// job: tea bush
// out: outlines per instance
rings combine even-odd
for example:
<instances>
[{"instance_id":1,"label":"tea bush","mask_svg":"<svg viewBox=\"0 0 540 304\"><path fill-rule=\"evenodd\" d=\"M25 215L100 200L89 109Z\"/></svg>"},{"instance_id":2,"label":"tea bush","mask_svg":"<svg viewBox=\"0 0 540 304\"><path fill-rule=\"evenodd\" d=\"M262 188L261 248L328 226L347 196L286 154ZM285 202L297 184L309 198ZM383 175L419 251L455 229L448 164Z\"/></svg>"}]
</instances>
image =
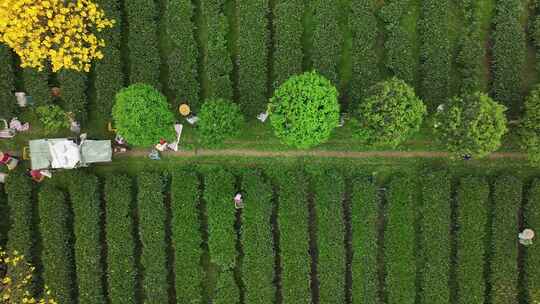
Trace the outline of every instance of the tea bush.
<instances>
[{"instance_id":1,"label":"tea bush","mask_svg":"<svg viewBox=\"0 0 540 304\"><path fill-rule=\"evenodd\" d=\"M63 70L58 73L58 80L60 84L61 92L61 98L63 102L63 108L68 112L73 112L78 122L86 122L88 117L87 108L87 97L85 93L86 88L87 76L85 73L66 70Z\"/></svg>"},{"instance_id":2,"label":"tea bush","mask_svg":"<svg viewBox=\"0 0 540 304\"><path fill-rule=\"evenodd\" d=\"M528 295L531 303L540 302L540 276L540 270L537 265L540 265L540 246L529 246L526 250L525 272L526 272ZM540 180L535 178L529 190L529 198L524 210L525 222L526 227L540 227Z\"/></svg>"},{"instance_id":3,"label":"tea bush","mask_svg":"<svg viewBox=\"0 0 540 304\"><path fill-rule=\"evenodd\" d=\"M17 110L17 106L16 101L14 94L15 88L15 77L14 72L12 66L13 59L12 54L9 48L4 45L0 45L0 107L2 110L2 114L3 118L9 118L15 114Z\"/></svg>"},{"instance_id":4,"label":"tea bush","mask_svg":"<svg viewBox=\"0 0 540 304\"><path fill-rule=\"evenodd\" d=\"M32 257L32 250L34 242L34 233L32 223L33 219L32 212L33 208L32 197L32 188L31 179L21 171L11 172L6 181L5 188L10 220L10 229L7 236L7 248L9 252L17 251L27 257Z\"/></svg>"},{"instance_id":5,"label":"tea bush","mask_svg":"<svg viewBox=\"0 0 540 304\"><path fill-rule=\"evenodd\" d=\"M201 142L206 146L219 146L226 140L238 135L244 123L244 119L238 105L227 100L221 99L213 99L205 101L198 115L199 121L197 125L197 133L200 137Z\"/></svg>"},{"instance_id":6,"label":"tea bush","mask_svg":"<svg viewBox=\"0 0 540 304\"><path fill-rule=\"evenodd\" d=\"M531 91L530 95L526 98L524 107L525 111L523 119L521 121L520 130L519 128L521 147L527 151L529 160L533 165L540 165L540 87L536 87Z\"/></svg>"},{"instance_id":7,"label":"tea bush","mask_svg":"<svg viewBox=\"0 0 540 304\"><path fill-rule=\"evenodd\" d=\"M34 103L38 105L43 105L49 103L51 100L51 95L49 87L48 80L49 76L48 69L44 69L42 72L38 72L37 69L30 68L26 68L22 70L22 77L24 84L26 95L31 96Z\"/></svg>"},{"instance_id":8,"label":"tea bush","mask_svg":"<svg viewBox=\"0 0 540 304\"><path fill-rule=\"evenodd\" d=\"M313 13L314 28L312 40L313 44L312 54L313 68L317 70L320 74L329 79L334 86L339 86L338 69L340 59L342 43L343 38L338 24L339 12L334 2L325 0L315 0L310 3Z\"/></svg>"}]
</instances>

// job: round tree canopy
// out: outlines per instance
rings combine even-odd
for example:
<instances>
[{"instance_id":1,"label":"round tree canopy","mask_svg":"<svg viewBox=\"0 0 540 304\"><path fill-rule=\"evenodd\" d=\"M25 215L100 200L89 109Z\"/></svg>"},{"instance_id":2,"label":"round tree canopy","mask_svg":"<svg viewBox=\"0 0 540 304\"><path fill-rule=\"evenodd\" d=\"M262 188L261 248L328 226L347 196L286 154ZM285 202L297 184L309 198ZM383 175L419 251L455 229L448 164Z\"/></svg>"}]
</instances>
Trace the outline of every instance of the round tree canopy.
<instances>
[{"instance_id":1,"label":"round tree canopy","mask_svg":"<svg viewBox=\"0 0 540 304\"><path fill-rule=\"evenodd\" d=\"M301 75L293 76L278 88L271 99L268 107L271 124L277 137L281 139L285 144L301 148L309 148L319 144L327 140L330 136L332 131L339 123L339 114L338 93L336 88L332 85L330 81L315 72L308 72Z\"/></svg>"},{"instance_id":2,"label":"round tree canopy","mask_svg":"<svg viewBox=\"0 0 540 304\"><path fill-rule=\"evenodd\" d=\"M161 139L171 140L175 138L174 123L174 116L165 97L158 91L149 85L143 84L135 84L123 89L116 94L116 99L112 114L117 132L129 143L136 146L150 146L156 144Z\"/></svg>"}]
</instances>

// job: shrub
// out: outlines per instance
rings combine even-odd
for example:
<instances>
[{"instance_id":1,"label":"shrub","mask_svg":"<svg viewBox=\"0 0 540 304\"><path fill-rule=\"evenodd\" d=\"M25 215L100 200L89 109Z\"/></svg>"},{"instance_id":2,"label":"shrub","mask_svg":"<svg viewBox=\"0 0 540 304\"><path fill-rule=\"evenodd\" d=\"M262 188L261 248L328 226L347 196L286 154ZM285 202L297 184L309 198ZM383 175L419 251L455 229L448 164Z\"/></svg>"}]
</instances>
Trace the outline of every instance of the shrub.
<instances>
[{"instance_id":1,"label":"shrub","mask_svg":"<svg viewBox=\"0 0 540 304\"><path fill-rule=\"evenodd\" d=\"M387 198L388 204L386 218L384 240L384 253L386 272L386 284L385 289L387 292L389 304L411 304L415 303L416 289L416 258L417 254L415 246L415 228L416 210L414 197L415 191L415 184L410 177L394 177L388 186L389 191Z\"/></svg>"},{"instance_id":2,"label":"shrub","mask_svg":"<svg viewBox=\"0 0 540 304\"><path fill-rule=\"evenodd\" d=\"M339 113L338 95L337 90L328 80L314 72L309 72L301 75L292 77L277 89L270 101L269 108L270 121L275 133L285 144L301 148L309 148L319 144L327 140L330 136L333 129L338 125Z\"/></svg>"},{"instance_id":3,"label":"shrub","mask_svg":"<svg viewBox=\"0 0 540 304\"><path fill-rule=\"evenodd\" d=\"M141 264L143 267L143 286L145 303L168 303L168 297L167 265L166 248L165 223L165 212L164 199L162 191L164 187L161 179L161 175L157 173L143 172L138 175L137 183L138 185L137 202L139 219L139 233L141 241L143 245L141 257Z\"/></svg>"},{"instance_id":4,"label":"shrub","mask_svg":"<svg viewBox=\"0 0 540 304\"><path fill-rule=\"evenodd\" d=\"M86 122L88 117L87 108L86 109L87 103L85 91L86 89L87 75L81 72L77 72L64 70L58 73L58 78L61 88L61 97L65 111L74 113L77 120L82 122Z\"/></svg>"},{"instance_id":5,"label":"shrub","mask_svg":"<svg viewBox=\"0 0 540 304\"><path fill-rule=\"evenodd\" d=\"M48 134L56 133L62 129L69 128L70 124L66 114L63 109L56 105L52 105L37 106L36 112L42 125L43 125L45 132Z\"/></svg>"},{"instance_id":6,"label":"shrub","mask_svg":"<svg viewBox=\"0 0 540 304\"><path fill-rule=\"evenodd\" d=\"M171 139L175 136L173 127L174 119L174 114L170 111L169 106L165 97L155 89L148 85L142 84L135 84L121 90L116 96L116 101L113 110L113 116L118 133L122 136L131 144L139 146L147 146L155 144L162 138L167 139Z\"/></svg>"},{"instance_id":7,"label":"shrub","mask_svg":"<svg viewBox=\"0 0 540 304\"><path fill-rule=\"evenodd\" d=\"M199 114L199 121L197 127L197 131L203 144L209 146L218 146L228 139L238 135L243 124L244 119L241 113L238 105L223 99L214 99L205 101Z\"/></svg>"},{"instance_id":8,"label":"shrub","mask_svg":"<svg viewBox=\"0 0 540 304\"><path fill-rule=\"evenodd\" d=\"M195 303L200 301L202 289L201 284L203 280L203 270L199 264L202 252L201 248L202 236L200 232L201 226L199 219L199 196L200 194L198 177L196 173L181 170L177 170L172 173L171 195L172 227L172 246L175 254L176 294L177 303Z\"/></svg>"},{"instance_id":9,"label":"shrub","mask_svg":"<svg viewBox=\"0 0 540 304\"><path fill-rule=\"evenodd\" d=\"M134 255L135 253L135 246L133 232L132 182L130 178L124 175L110 175L105 178L104 190L105 210L106 218L105 232L107 243L107 272L108 294L112 304L135 303L136 272Z\"/></svg>"},{"instance_id":10,"label":"shrub","mask_svg":"<svg viewBox=\"0 0 540 304\"><path fill-rule=\"evenodd\" d=\"M274 253L271 220L273 205L272 199L273 195L272 188L270 184L266 182L260 172L255 170L250 170L244 174L242 181L242 189L245 194L244 202L247 206L242 212L242 240L244 255L242 267L242 275L245 286L245 303L273 303L275 299L275 287L273 283L274 277Z\"/></svg>"},{"instance_id":11,"label":"shrub","mask_svg":"<svg viewBox=\"0 0 540 304\"><path fill-rule=\"evenodd\" d=\"M505 112L506 108L493 100L485 94L477 92L477 93L452 98L444 105L443 109L436 112L434 120L434 129L438 140L442 143L446 145L448 150L459 156L467 154L480 158L485 156L499 148L503 135L507 132Z\"/></svg>"},{"instance_id":12,"label":"shrub","mask_svg":"<svg viewBox=\"0 0 540 304\"><path fill-rule=\"evenodd\" d=\"M378 290L378 271L377 266L378 248L379 214L378 214L380 199L377 193L377 186L366 178L356 178L353 183L351 202L351 214L352 242L351 247L353 252L351 265L352 277L352 303L378 304L380 301Z\"/></svg>"},{"instance_id":13,"label":"shrub","mask_svg":"<svg viewBox=\"0 0 540 304\"><path fill-rule=\"evenodd\" d=\"M535 87L525 101L525 113L519 129L521 145L523 149L527 151L530 162L536 165L540 165L540 87Z\"/></svg>"},{"instance_id":14,"label":"shrub","mask_svg":"<svg viewBox=\"0 0 540 304\"><path fill-rule=\"evenodd\" d=\"M73 249L71 235L68 224L68 207L65 195L62 191L49 186L41 187L38 197L39 222L43 248L41 254L41 258L43 265L43 275L44 283L50 287L52 293L59 303L75 303L74 297L75 283L72 279L75 274L73 273L74 267Z\"/></svg>"},{"instance_id":15,"label":"shrub","mask_svg":"<svg viewBox=\"0 0 540 304\"><path fill-rule=\"evenodd\" d=\"M160 61L157 38L159 33L157 27L158 13L155 2L151 0L140 0L136 1L125 1L124 8L127 19L128 29L128 35L127 44L129 52L129 81L131 84L138 83L146 83L158 89L161 89L160 76Z\"/></svg>"},{"instance_id":16,"label":"shrub","mask_svg":"<svg viewBox=\"0 0 540 304\"><path fill-rule=\"evenodd\" d=\"M8 233L8 237L7 248L9 252L17 251L27 257L32 257L32 250L34 243L34 232L32 228L33 219L32 214L33 207L32 200L32 189L31 180L21 171L17 171L9 174L5 186L5 191L7 195L7 201L9 210L10 226Z\"/></svg>"},{"instance_id":17,"label":"shrub","mask_svg":"<svg viewBox=\"0 0 540 304\"><path fill-rule=\"evenodd\" d=\"M14 85L15 77L14 72L12 67L13 59L12 55L8 47L0 44L0 107L2 110L2 118L8 118L14 115L17 109L16 102L14 95L15 88Z\"/></svg>"},{"instance_id":18,"label":"shrub","mask_svg":"<svg viewBox=\"0 0 540 304\"><path fill-rule=\"evenodd\" d=\"M276 2L273 12L274 12L273 25L274 29L273 42L274 40L273 66L273 88L274 90L292 76L302 72L303 50L302 38L303 34L303 17L305 9L303 0L280 0Z\"/></svg>"},{"instance_id":19,"label":"shrub","mask_svg":"<svg viewBox=\"0 0 540 304\"><path fill-rule=\"evenodd\" d=\"M419 130L421 123L426 112L426 108L420 99L415 95L414 90L403 81L395 78L386 81L380 82L371 88L369 94L358 107L354 117L358 120L355 123L355 135L367 144L376 145L388 145L394 147L398 145Z\"/></svg>"},{"instance_id":20,"label":"shrub","mask_svg":"<svg viewBox=\"0 0 540 304\"><path fill-rule=\"evenodd\" d=\"M456 225L460 228L457 232L457 260L456 281L458 286L457 291L457 303L461 304L480 303L484 303L485 290L484 269L486 254L486 246L487 236L486 229L488 218L487 206L489 193L489 186L485 180L481 178L471 177L464 177L460 181L457 191L457 221Z\"/></svg>"},{"instance_id":21,"label":"shrub","mask_svg":"<svg viewBox=\"0 0 540 304\"><path fill-rule=\"evenodd\" d=\"M22 73L23 79L26 95L32 96L33 101L38 105L43 105L49 103L51 100L51 96L49 87L48 82L48 70L40 72L34 69L25 68Z\"/></svg>"},{"instance_id":22,"label":"shrub","mask_svg":"<svg viewBox=\"0 0 540 304\"><path fill-rule=\"evenodd\" d=\"M266 110L268 80L267 75L269 33L268 28L269 0L252 0L250 1L241 1L237 2L239 29L240 34L238 38L238 86L240 100L239 101L243 113L249 117L253 117L257 114Z\"/></svg>"},{"instance_id":23,"label":"shrub","mask_svg":"<svg viewBox=\"0 0 540 304\"><path fill-rule=\"evenodd\" d=\"M194 25L192 21L194 10L193 4L189 1L175 0L169 0L165 2L166 4L165 21L168 40L170 50L167 60L169 71L169 88L173 91L174 100L172 103L176 110L182 102L187 102L194 111L198 111L200 105L199 98L200 88L198 80L197 60L199 56L199 52L194 35Z\"/></svg>"},{"instance_id":24,"label":"shrub","mask_svg":"<svg viewBox=\"0 0 540 304\"><path fill-rule=\"evenodd\" d=\"M9 209L8 207L6 194L4 189L5 189L4 185L0 185L0 214L1 214L5 215L0 219L0 248L5 248L7 240L7 234L9 230L10 226L9 219Z\"/></svg>"},{"instance_id":25,"label":"shrub","mask_svg":"<svg viewBox=\"0 0 540 304\"><path fill-rule=\"evenodd\" d=\"M540 302L540 268L537 266L540 265L540 246L530 246L526 248L525 268L528 296L531 303ZM526 227L540 227L540 180L535 178L529 191L529 199L525 207L524 213L525 215L525 223Z\"/></svg>"},{"instance_id":26,"label":"shrub","mask_svg":"<svg viewBox=\"0 0 540 304\"><path fill-rule=\"evenodd\" d=\"M325 0L313 0L311 4L313 11L313 21L315 24L312 41L313 41L313 53L312 57L313 63L313 67L317 70L325 77L331 81L334 86L339 85L338 69L341 52L342 40L341 32L338 25L339 16L339 12L334 2Z\"/></svg>"},{"instance_id":27,"label":"shrub","mask_svg":"<svg viewBox=\"0 0 540 304\"><path fill-rule=\"evenodd\" d=\"M102 288L102 278L103 274L101 260L102 247L101 244L101 215L99 191L99 184L96 176L77 174L74 175L69 186L70 199L73 209L75 245L74 243L78 290L78 298L79 303L98 304L105 303L105 292Z\"/></svg>"}]
</instances>

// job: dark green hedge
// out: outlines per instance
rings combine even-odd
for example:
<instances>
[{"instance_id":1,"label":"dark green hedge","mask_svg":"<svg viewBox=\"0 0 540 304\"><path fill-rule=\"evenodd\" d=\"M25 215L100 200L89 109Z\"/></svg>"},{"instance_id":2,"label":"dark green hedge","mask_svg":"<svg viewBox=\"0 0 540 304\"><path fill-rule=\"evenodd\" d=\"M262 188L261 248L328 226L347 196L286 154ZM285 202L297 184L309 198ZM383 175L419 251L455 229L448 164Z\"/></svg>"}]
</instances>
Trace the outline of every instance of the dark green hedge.
<instances>
[{"instance_id":1,"label":"dark green hedge","mask_svg":"<svg viewBox=\"0 0 540 304\"><path fill-rule=\"evenodd\" d=\"M201 285L203 278L203 270L200 265L202 237L200 231L201 225L199 219L199 196L200 194L198 177L196 173L181 170L172 172L171 194L172 228L172 245L175 253L176 297L177 303L191 303L200 301L201 295Z\"/></svg>"},{"instance_id":2,"label":"dark green hedge","mask_svg":"<svg viewBox=\"0 0 540 304\"><path fill-rule=\"evenodd\" d=\"M0 107L2 110L2 114L0 114L0 117L6 119L10 118L16 113L17 107L16 100L14 96L15 87L14 86L14 72L12 67L13 59L12 54L9 48L2 44L0 47Z\"/></svg>"},{"instance_id":3,"label":"dark green hedge","mask_svg":"<svg viewBox=\"0 0 540 304\"><path fill-rule=\"evenodd\" d=\"M32 256L31 252L34 242L34 232L32 228L32 216L33 204L31 200L32 196L32 189L31 180L22 171L10 173L6 182L5 189L9 209L10 223L10 229L8 233L8 239L7 248L10 252L17 251L28 257Z\"/></svg>"},{"instance_id":4,"label":"dark green hedge","mask_svg":"<svg viewBox=\"0 0 540 304\"><path fill-rule=\"evenodd\" d=\"M72 231L69 230L68 216L69 212L65 194L61 191L50 186L45 186L40 189L38 197L39 223L42 242L41 260L43 265L43 274L44 284L49 287L54 298L59 303L75 303L74 292L76 283L73 279L75 275L74 270L73 245L71 235Z\"/></svg>"},{"instance_id":5,"label":"dark green hedge","mask_svg":"<svg viewBox=\"0 0 540 304\"><path fill-rule=\"evenodd\" d=\"M138 189L137 198L139 221L139 234L142 245L141 264L143 268L143 279L144 303L168 303L168 298L167 262L166 249L165 222L166 213L165 215L164 197L162 192L164 187L160 173L147 172L138 173L137 181Z\"/></svg>"},{"instance_id":6,"label":"dark green hedge","mask_svg":"<svg viewBox=\"0 0 540 304\"><path fill-rule=\"evenodd\" d=\"M74 221L75 253L79 303L84 304L96 304L105 303L105 292L102 287L103 267L101 260L102 246L100 237L101 235L101 222L100 193L98 180L96 176L80 174L75 174L69 187L70 200L72 205Z\"/></svg>"},{"instance_id":7,"label":"dark green hedge","mask_svg":"<svg viewBox=\"0 0 540 304\"><path fill-rule=\"evenodd\" d=\"M538 242L536 239L534 246L527 247L526 252L526 257L525 268L528 296L531 303L540 302L540 268L537 266L540 265L540 246L537 246ZM525 224L527 228L540 227L540 179L535 179L529 191L529 198L524 211L525 215Z\"/></svg>"},{"instance_id":8,"label":"dark green hedge","mask_svg":"<svg viewBox=\"0 0 540 304\"><path fill-rule=\"evenodd\" d=\"M158 13L155 1L151 0L132 0L123 2L128 25L128 36L127 40L129 58L129 80L130 84L139 83L143 83L151 85L159 90L161 89L160 76L160 60L158 46L158 33L157 23Z\"/></svg>"},{"instance_id":9,"label":"dark green hedge","mask_svg":"<svg viewBox=\"0 0 540 304\"><path fill-rule=\"evenodd\" d=\"M248 117L255 117L257 114L266 110L268 77L267 69L268 63L268 51L269 33L268 26L269 0L237 1L239 29L238 46L238 80L240 104L243 113Z\"/></svg>"},{"instance_id":10,"label":"dark green hedge","mask_svg":"<svg viewBox=\"0 0 540 304\"><path fill-rule=\"evenodd\" d=\"M513 176L503 176L496 179L493 185L492 202L493 206L492 237L491 277L492 299L492 304L500 304L515 303L519 302L518 297L517 285L518 281L518 250L517 233L519 229L518 214L521 205L523 184L520 180Z\"/></svg>"},{"instance_id":11,"label":"dark green hedge","mask_svg":"<svg viewBox=\"0 0 540 304\"><path fill-rule=\"evenodd\" d=\"M136 270L135 265L135 246L133 232L133 222L134 214L132 204L133 198L132 194L133 190L131 179L124 175L110 175L105 178L104 191L106 222L105 230L107 245L107 272L108 296L112 304L135 303Z\"/></svg>"},{"instance_id":12,"label":"dark green hedge","mask_svg":"<svg viewBox=\"0 0 540 304\"><path fill-rule=\"evenodd\" d=\"M421 86L420 95L430 110L434 110L438 105L444 102L449 96L451 54L450 53L450 42L448 37L449 31L448 27L449 23L450 0L422 0L421 16L419 28L421 44L420 53Z\"/></svg>"},{"instance_id":13,"label":"dark green hedge","mask_svg":"<svg viewBox=\"0 0 540 304\"><path fill-rule=\"evenodd\" d=\"M106 45L103 49L104 58L96 61L94 66L95 76L94 82L97 110L103 118L110 119L112 107L114 103L115 95L124 85L124 76L122 68L121 39L122 22L121 13L120 0L98 0L96 3L103 9L107 17L115 20L115 24L113 28L105 30L102 35L105 40Z\"/></svg>"},{"instance_id":14,"label":"dark green hedge","mask_svg":"<svg viewBox=\"0 0 540 304\"><path fill-rule=\"evenodd\" d=\"M275 303L274 266L274 253L271 220L273 205L272 199L273 194L271 185L265 181L262 175L259 171L251 170L243 175L242 184L242 189L245 193L245 197L244 201L246 206L242 213L242 241L244 253L242 268L242 276L245 287L245 303Z\"/></svg>"},{"instance_id":15,"label":"dark green hedge","mask_svg":"<svg viewBox=\"0 0 540 304\"><path fill-rule=\"evenodd\" d=\"M167 38L170 52L168 56L167 61L169 72L169 88L172 92L174 98L171 102L176 110L180 104L187 102L194 111L198 111L200 104L200 89L198 76L197 63L199 52L194 35L194 25L192 21L194 13L194 8L191 1L177 0L167 0L165 9Z\"/></svg>"},{"instance_id":16,"label":"dark green hedge","mask_svg":"<svg viewBox=\"0 0 540 304\"><path fill-rule=\"evenodd\" d=\"M0 214L4 215L0 218L0 247L5 248L7 240L7 233L9 229L10 224L9 211L6 194L4 190L4 185L0 185Z\"/></svg>"},{"instance_id":17,"label":"dark green hedge","mask_svg":"<svg viewBox=\"0 0 540 304\"><path fill-rule=\"evenodd\" d=\"M303 27L304 1L300 0L277 0L274 9L274 14L273 25L274 29L273 78L273 89L275 89L290 77L302 73L303 50L302 45Z\"/></svg>"},{"instance_id":18,"label":"dark green hedge","mask_svg":"<svg viewBox=\"0 0 540 304\"><path fill-rule=\"evenodd\" d=\"M51 101L51 94L48 82L49 75L48 70L45 70L40 72L35 69L29 68L25 68L22 73L25 90L26 94L33 97L33 102L39 105L46 104Z\"/></svg>"},{"instance_id":19,"label":"dark green hedge","mask_svg":"<svg viewBox=\"0 0 540 304\"><path fill-rule=\"evenodd\" d=\"M457 295L457 303L461 304L480 303L484 303L486 287L484 277L484 269L486 254L488 212L487 208L489 193L489 186L483 178L470 177L461 178L457 191L457 227L459 228L457 232L457 260L456 281L458 286Z\"/></svg>"},{"instance_id":20,"label":"dark green hedge","mask_svg":"<svg viewBox=\"0 0 540 304\"><path fill-rule=\"evenodd\" d=\"M88 78L86 73L67 70L63 70L58 73L58 79L61 90L61 97L63 104L63 109L67 112L71 112L75 114L76 119L80 122L86 122L88 117L87 100L86 91Z\"/></svg>"},{"instance_id":21,"label":"dark green hedge","mask_svg":"<svg viewBox=\"0 0 540 304\"><path fill-rule=\"evenodd\" d=\"M339 81L338 68L340 60L342 41L343 40L342 33L338 25L339 11L336 5L333 1L323 0L313 0L310 4L313 11L313 18L314 28L312 40L313 45L312 54L313 68L332 82L334 86L339 86Z\"/></svg>"}]
</instances>

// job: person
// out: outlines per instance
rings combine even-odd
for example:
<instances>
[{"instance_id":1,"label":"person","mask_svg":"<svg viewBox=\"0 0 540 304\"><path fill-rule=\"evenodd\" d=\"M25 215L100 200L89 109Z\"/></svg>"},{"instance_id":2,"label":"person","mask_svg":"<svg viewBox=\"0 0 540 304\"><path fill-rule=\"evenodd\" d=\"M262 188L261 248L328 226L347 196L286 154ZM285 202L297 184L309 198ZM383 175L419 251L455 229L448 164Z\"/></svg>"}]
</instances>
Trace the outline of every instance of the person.
<instances>
[{"instance_id":1,"label":"person","mask_svg":"<svg viewBox=\"0 0 540 304\"><path fill-rule=\"evenodd\" d=\"M116 153L121 153L126 152L129 148L127 144L127 143L123 137L117 134L113 142L113 152Z\"/></svg>"},{"instance_id":2,"label":"person","mask_svg":"<svg viewBox=\"0 0 540 304\"><path fill-rule=\"evenodd\" d=\"M159 153L159 151L155 149L151 149L153 150L148 154L148 157L152 160L159 160L161 159Z\"/></svg>"},{"instance_id":3,"label":"person","mask_svg":"<svg viewBox=\"0 0 540 304\"><path fill-rule=\"evenodd\" d=\"M67 113L67 114L70 124L70 131L76 134L80 134L81 130L80 125L75 119L75 117L74 113L70 112Z\"/></svg>"},{"instance_id":4,"label":"person","mask_svg":"<svg viewBox=\"0 0 540 304\"><path fill-rule=\"evenodd\" d=\"M155 147L155 149L161 152L163 152L167 150L168 148L168 144L166 140L162 139L161 138L159 142Z\"/></svg>"},{"instance_id":5,"label":"person","mask_svg":"<svg viewBox=\"0 0 540 304\"><path fill-rule=\"evenodd\" d=\"M235 209L240 209L244 208L244 206L243 197L241 192L237 192L234 197L234 198Z\"/></svg>"},{"instance_id":6,"label":"person","mask_svg":"<svg viewBox=\"0 0 540 304\"><path fill-rule=\"evenodd\" d=\"M533 230L531 229L525 229L520 233L518 235L519 241L521 245L527 246L532 245L535 234Z\"/></svg>"},{"instance_id":7,"label":"person","mask_svg":"<svg viewBox=\"0 0 540 304\"><path fill-rule=\"evenodd\" d=\"M44 179L45 177L40 170L30 170L29 173L30 177L31 175L32 180L38 183L41 183Z\"/></svg>"},{"instance_id":8,"label":"person","mask_svg":"<svg viewBox=\"0 0 540 304\"><path fill-rule=\"evenodd\" d=\"M6 165L9 170L12 170L16 168L18 163L18 160L12 156L7 153L1 152L0 150L0 164Z\"/></svg>"}]
</instances>

